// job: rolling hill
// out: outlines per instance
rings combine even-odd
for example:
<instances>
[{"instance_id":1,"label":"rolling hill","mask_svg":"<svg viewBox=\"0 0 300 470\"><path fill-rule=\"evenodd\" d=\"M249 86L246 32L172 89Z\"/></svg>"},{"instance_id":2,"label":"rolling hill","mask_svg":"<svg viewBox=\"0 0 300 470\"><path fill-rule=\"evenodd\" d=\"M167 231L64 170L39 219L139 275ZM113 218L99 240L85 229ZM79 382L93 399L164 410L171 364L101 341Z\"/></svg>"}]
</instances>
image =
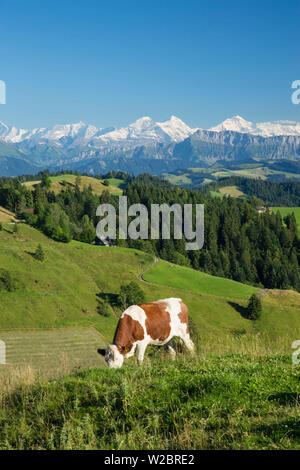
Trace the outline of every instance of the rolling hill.
<instances>
[{"instance_id":1,"label":"rolling hill","mask_svg":"<svg viewBox=\"0 0 300 470\"><path fill-rule=\"evenodd\" d=\"M121 284L134 280L138 282L138 276L153 264L153 257L145 253L125 248L95 246L73 241L66 245L49 239L37 230L24 224L20 224L18 233L13 233L12 226L6 224L0 234L0 262L1 270L8 270L19 283L19 288L13 292L0 292L1 311L0 318L0 329L21 328L38 328L93 327L100 333L106 342L111 341L121 308L116 303ZM143 275L146 282L140 283L148 301L169 297L181 297L189 307L191 317L200 335L203 347L215 347L218 343L221 351L228 338L230 344L235 341L236 336L242 335L244 343L251 342L258 334L262 341L273 343L273 347L286 350L295 338L300 335L300 295L292 291L262 291L263 311L262 319L254 323L244 318L245 310L249 297L257 289L227 279L214 277L188 268L173 265L161 261ZM99 313L99 306L104 298L108 298L111 305L111 315L106 318ZM38 261L32 256L39 242L42 246L46 257L44 262Z\"/></svg>"},{"instance_id":2,"label":"rolling hill","mask_svg":"<svg viewBox=\"0 0 300 470\"><path fill-rule=\"evenodd\" d=\"M257 158L252 158L245 162L226 161L218 161L213 165L209 167L205 166L197 166L179 169L169 172L162 173L163 177L173 184L189 188L193 188L202 187L210 183L216 182L221 178L233 177L237 176L245 178L254 178L262 180L281 181L300 181L300 162L288 160L261 160Z\"/></svg>"},{"instance_id":3,"label":"rolling hill","mask_svg":"<svg viewBox=\"0 0 300 470\"><path fill-rule=\"evenodd\" d=\"M122 189L125 182L116 178L112 178L107 180L109 184L108 186L104 184L101 180L91 177L87 176L80 176L80 182L79 187L81 191L86 187L91 186L94 194L99 195L105 190L108 190L111 194L116 195L122 195ZM51 183L51 190L57 193L68 187L75 188L76 180L76 175L72 174L63 174L65 175L54 176L50 177ZM30 189L34 189L41 181L29 181L22 183Z\"/></svg>"},{"instance_id":4,"label":"rolling hill","mask_svg":"<svg viewBox=\"0 0 300 470\"><path fill-rule=\"evenodd\" d=\"M0 276L5 268L18 282L18 289L12 292L0 292L0 339L7 344L7 365L1 365L0 416L0 449L142 449L299 449L299 373L291 360L292 342L300 337L300 294L292 291L263 290L161 261L154 263L153 256L136 250L113 247L100 247L73 241L66 245L49 239L32 227L20 223L18 233L13 233L13 226L6 223L0 233ZM120 285L134 280L139 283L148 301L169 297L181 297L189 307L191 332L199 353L192 359L179 353L175 363L159 349L148 347L144 367L136 367L132 357L121 370L108 370L95 350L111 341L121 310L117 303ZM249 297L255 291L262 297L263 311L261 318L255 322L245 319L245 310ZM101 316L98 308L104 297L110 301L110 317ZM33 255L39 242L45 253L45 261L37 261Z\"/></svg>"}]
</instances>

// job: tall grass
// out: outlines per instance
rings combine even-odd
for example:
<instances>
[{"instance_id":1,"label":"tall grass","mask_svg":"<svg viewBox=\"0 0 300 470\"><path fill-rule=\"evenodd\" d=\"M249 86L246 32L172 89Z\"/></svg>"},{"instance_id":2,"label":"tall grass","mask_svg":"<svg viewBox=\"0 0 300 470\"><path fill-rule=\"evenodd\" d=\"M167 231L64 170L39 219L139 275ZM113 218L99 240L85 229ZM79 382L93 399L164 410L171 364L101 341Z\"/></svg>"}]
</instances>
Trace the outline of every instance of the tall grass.
<instances>
[{"instance_id":1,"label":"tall grass","mask_svg":"<svg viewBox=\"0 0 300 470\"><path fill-rule=\"evenodd\" d=\"M246 355L252 358L259 356L266 356L282 354L292 354L292 343L290 335L284 335L280 337L271 338L268 334L259 333L255 335L246 334L245 330L241 329L236 329L226 334L224 334L219 336L207 334L203 343L200 336L197 347L200 356L205 357L211 354L219 356L222 356L230 354ZM295 332L295 339L300 338L300 332Z\"/></svg>"},{"instance_id":2,"label":"tall grass","mask_svg":"<svg viewBox=\"0 0 300 470\"><path fill-rule=\"evenodd\" d=\"M0 421L0 449L9 449L287 449L300 448L300 424L299 420L300 400L299 366L293 366L290 355L262 355L264 346L259 342L250 344L238 354L230 353L231 341L227 344L229 352L220 356L204 348L196 355L179 354L176 361L171 361L162 353L153 355L154 348L150 348L143 367L139 367L132 361L120 370L92 369L78 371L66 376L46 380L28 370L8 381L1 394Z\"/></svg>"}]
</instances>

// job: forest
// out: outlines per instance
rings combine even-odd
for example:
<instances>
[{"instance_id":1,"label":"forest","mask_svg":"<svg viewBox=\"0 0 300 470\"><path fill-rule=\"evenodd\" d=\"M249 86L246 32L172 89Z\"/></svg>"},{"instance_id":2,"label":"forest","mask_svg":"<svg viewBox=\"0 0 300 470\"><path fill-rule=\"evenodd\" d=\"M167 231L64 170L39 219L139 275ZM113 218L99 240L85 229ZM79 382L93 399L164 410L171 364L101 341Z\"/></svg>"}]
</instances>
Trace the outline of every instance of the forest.
<instances>
[{"instance_id":1,"label":"forest","mask_svg":"<svg viewBox=\"0 0 300 470\"><path fill-rule=\"evenodd\" d=\"M151 214L151 204L205 204L205 227L204 248L198 251L185 251L185 239L155 240L115 240L116 245L139 249L176 264L190 267L207 273L266 288L293 289L300 291L300 240L297 234L297 224L293 213L283 218L279 212L275 213L268 212L262 214L258 213L255 199L244 200L231 198L212 198L207 193L173 186L160 178L144 174L135 178L119 172L118 177L128 181L123 194L128 197L128 204L143 203ZM48 172L41 174L41 181L34 190L28 189L19 178L0 178L0 205L16 213L19 218L34 226L53 239L66 243L73 239L92 244L98 243L95 228L100 219L96 215L96 208L103 203L111 203L118 210L118 197L112 195L106 190L99 196L93 194L91 186L80 190L79 186L81 175L77 175L75 188L63 187L61 193L55 194L51 189L51 182ZM265 194L272 194L273 186L268 182L258 182L258 188L266 184Z\"/></svg>"},{"instance_id":2,"label":"forest","mask_svg":"<svg viewBox=\"0 0 300 470\"><path fill-rule=\"evenodd\" d=\"M277 206L300 207L300 181L292 181L276 182L269 180L264 180L256 178L245 178L238 176L232 176L230 177L222 178L215 182L211 183L200 190L206 195L211 190L216 190L224 186L238 186L239 189L249 197L255 197L262 200L267 206Z\"/></svg>"}]
</instances>

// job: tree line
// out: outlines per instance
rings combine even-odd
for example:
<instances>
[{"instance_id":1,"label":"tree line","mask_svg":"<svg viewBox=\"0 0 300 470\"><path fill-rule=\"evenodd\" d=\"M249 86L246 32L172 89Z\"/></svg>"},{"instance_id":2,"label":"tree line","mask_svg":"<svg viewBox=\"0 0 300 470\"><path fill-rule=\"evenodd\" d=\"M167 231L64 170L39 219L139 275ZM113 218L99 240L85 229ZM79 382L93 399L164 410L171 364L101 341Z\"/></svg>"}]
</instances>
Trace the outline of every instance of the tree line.
<instances>
[{"instance_id":1,"label":"tree line","mask_svg":"<svg viewBox=\"0 0 300 470\"><path fill-rule=\"evenodd\" d=\"M231 176L233 177L220 178L217 182L213 182L201 189L202 193L207 194L211 190L217 190L222 187L227 186L238 186L241 191L250 197L255 197L262 200L267 206L277 206L300 207L300 181L294 181L276 182L269 180L263 180L255 178L245 178L237 176Z\"/></svg>"},{"instance_id":2,"label":"tree line","mask_svg":"<svg viewBox=\"0 0 300 470\"><path fill-rule=\"evenodd\" d=\"M300 291L300 244L294 213L282 219L280 212L259 214L254 200L240 200L229 197L221 199L212 197L200 191L175 187L160 178L145 174L130 179L124 192L128 199L128 204L143 203L151 214L151 204L205 204L205 240L203 249L196 251L185 251L185 239L177 240L173 238L171 229L171 240L129 240L116 240L117 245L139 249L156 255L168 261L181 265L189 266L197 270L249 284L268 288L293 289ZM41 183L32 191L22 184L18 178L0 178L0 204L10 210L15 211L18 215L53 239L63 242L67 242L73 239L88 243L97 243L95 228L99 220L96 216L96 210L99 204L110 203L118 210L119 204L118 197L112 195L106 190L99 196L93 194L91 186L80 189L80 174L76 179L75 189L66 185L58 195L51 190L51 182L47 175L43 175Z\"/></svg>"}]
</instances>

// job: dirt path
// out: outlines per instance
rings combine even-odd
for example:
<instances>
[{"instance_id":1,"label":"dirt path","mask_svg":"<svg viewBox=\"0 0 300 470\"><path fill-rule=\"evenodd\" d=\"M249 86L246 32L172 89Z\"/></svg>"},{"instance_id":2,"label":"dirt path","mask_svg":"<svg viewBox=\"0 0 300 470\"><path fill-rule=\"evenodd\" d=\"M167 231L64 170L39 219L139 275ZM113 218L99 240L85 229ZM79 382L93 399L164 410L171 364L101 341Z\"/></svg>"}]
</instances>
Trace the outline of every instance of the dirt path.
<instances>
[{"instance_id":1,"label":"dirt path","mask_svg":"<svg viewBox=\"0 0 300 470\"><path fill-rule=\"evenodd\" d=\"M142 282L145 283L150 284L152 284L147 281L143 279L143 275L148 271L155 265L159 262L159 258L157 257L156 256L152 264L147 267L143 272L138 275L138 279Z\"/></svg>"}]
</instances>

